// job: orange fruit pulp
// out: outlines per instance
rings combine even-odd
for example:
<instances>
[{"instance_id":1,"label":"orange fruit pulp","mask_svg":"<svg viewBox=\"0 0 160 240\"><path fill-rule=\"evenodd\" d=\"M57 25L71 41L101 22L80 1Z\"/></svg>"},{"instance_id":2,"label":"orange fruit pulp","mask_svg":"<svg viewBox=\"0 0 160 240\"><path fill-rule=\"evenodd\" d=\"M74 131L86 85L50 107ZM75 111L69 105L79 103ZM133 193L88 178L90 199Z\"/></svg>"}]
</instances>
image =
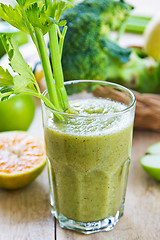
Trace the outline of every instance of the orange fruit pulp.
<instances>
[{"instance_id":1,"label":"orange fruit pulp","mask_svg":"<svg viewBox=\"0 0 160 240\"><path fill-rule=\"evenodd\" d=\"M44 168L46 163L46 159L43 142L37 137L30 134L26 132L20 131L14 131L12 132L6 132L0 133L0 187L7 189L17 189L25 186L32 182L42 171Z\"/></svg>"}]
</instances>

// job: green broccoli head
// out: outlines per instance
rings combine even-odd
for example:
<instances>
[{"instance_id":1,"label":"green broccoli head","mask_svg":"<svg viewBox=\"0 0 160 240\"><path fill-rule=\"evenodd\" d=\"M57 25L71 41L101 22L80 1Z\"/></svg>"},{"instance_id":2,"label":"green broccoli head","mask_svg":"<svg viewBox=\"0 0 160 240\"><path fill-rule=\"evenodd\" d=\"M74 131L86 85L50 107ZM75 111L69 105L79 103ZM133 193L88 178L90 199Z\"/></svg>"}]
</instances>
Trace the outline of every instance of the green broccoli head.
<instances>
[{"instance_id":1,"label":"green broccoli head","mask_svg":"<svg viewBox=\"0 0 160 240\"><path fill-rule=\"evenodd\" d=\"M84 79L100 79L104 80L105 78L107 69L106 69L108 58L107 60L106 53L101 49L99 33L100 29L100 20L98 16L93 13L89 12L81 15L74 19L74 23L69 25L69 29L66 35L66 40L65 38L62 60L64 75L65 80Z\"/></svg>"},{"instance_id":2,"label":"green broccoli head","mask_svg":"<svg viewBox=\"0 0 160 240\"><path fill-rule=\"evenodd\" d=\"M160 62L159 60L158 64L150 57L146 56L142 58L135 53L137 52L133 50L130 59L127 63L123 64L122 63L118 64L110 63L109 71L108 72L108 76L107 80L121 84L129 88L133 89L142 93L159 93L160 91L160 82L159 78L160 74Z\"/></svg>"},{"instance_id":3,"label":"green broccoli head","mask_svg":"<svg viewBox=\"0 0 160 240\"><path fill-rule=\"evenodd\" d=\"M106 53L107 45L105 47L106 37L110 36L110 32L113 30L119 29L127 17L131 8L129 5L122 1L104 0L84 0L83 2L77 5L73 8L65 12L63 18L67 20L68 29L64 43L64 48L62 58L62 63L64 72L64 76L65 80L84 79L106 80L108 68L108 66L110 59Z\"/></svg>"}]
</instances>

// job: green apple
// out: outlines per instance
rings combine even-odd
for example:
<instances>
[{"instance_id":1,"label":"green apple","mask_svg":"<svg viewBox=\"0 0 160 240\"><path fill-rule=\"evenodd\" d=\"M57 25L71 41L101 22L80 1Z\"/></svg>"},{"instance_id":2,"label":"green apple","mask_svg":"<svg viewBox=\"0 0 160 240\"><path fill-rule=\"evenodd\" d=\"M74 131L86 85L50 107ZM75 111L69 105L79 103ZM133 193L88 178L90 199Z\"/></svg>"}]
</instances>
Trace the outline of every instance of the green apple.
<instances>
[{"instance_id":1,"label":"green apple","mask_svg":"<svg viewBox=\"0 0 160 240\"><path fill-rule=\"evenodd\" d=\"M35 112L35 108L36 108L34 99L30 96L25 94L20 94L9 98L9 99L4 101L0 101L0 132L6 131L21 130L26 131L29 127L34 117Z\"/></svg>"},{"instance_id":2,"label":"green apple","mask_svg":"<svg viewBox=\"0 0 160 240\"><path fill-rule=\"evenodd\" d=\"M147 149L147 153L152 154L159 154L160 156L160 142L158 142L152 145Z\"/></svg>"},{"instance_id":3,"label":"green apple","mask_svg":"<svg viewBox=\"0 0 160 240\"><path fill-rule=\"evenodd\" d=\"M157 143L150 145L147 150L147 154L143 157L141 158L140 162L145 171L151 176L155 179L159 181L160 181L160 142L157 142Z\"/></svg>"},{"instance_id":4,"label":"green apple","mask_svg":"<svg viewBox=\"0 0 160 240\"><path fill-rule=\"evenodd\" d=\"M152 177L157 180L160 181L160 154L154 155L152 155L148 154L141 158L140 162L145 171Z\"/></svg>"}]
</instances>

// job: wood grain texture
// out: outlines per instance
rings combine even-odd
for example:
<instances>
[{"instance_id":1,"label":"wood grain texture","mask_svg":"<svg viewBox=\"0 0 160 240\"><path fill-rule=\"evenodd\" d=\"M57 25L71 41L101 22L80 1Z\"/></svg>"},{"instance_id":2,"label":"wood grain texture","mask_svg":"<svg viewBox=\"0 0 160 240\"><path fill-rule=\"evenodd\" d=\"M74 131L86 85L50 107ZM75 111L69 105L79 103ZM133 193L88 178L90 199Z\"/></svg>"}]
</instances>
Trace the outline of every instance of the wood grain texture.
<instances>
[{"instance_id":1,"label":"wood grain texture","mask_svg":"<svg viewBox=\"0 0 160 240\"><path fill-rule=\"evenodd\" d=\"M158 94L142 94L134 91L134 93L136 97L136 106L135 121L134 126L138 129L144 129L160 131L160 95ZM144 120L145 118L145 122Z\"/></svg>"},{"instance_id":2,"label":"wood grain texture","mask_svg":"<svg viewBox=\"0 0 160 240\"><path fill-rule=\"evenodd\" d=\"M49 191L47 173L46 168L41 176L39 176L37 180L29 186L25 188L18 190L14 191L10 191L0 190L0 240L45 240L45 239L49 240L53 240L54 232L54 220L50 213L49 198Z\"/></svg>"}]
</instances>

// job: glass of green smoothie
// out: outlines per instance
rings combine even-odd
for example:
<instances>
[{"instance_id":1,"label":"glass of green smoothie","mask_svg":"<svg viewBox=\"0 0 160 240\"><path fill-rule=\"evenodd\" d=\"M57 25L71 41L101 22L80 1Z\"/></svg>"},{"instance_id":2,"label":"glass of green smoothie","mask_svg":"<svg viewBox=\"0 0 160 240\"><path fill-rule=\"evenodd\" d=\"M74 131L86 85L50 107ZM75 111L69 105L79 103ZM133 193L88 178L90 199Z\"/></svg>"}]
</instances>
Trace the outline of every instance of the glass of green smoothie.
<instances>
[{"instance_id":1,"label":"glass of green smoothie","mask_svg":"<svg viewBox=\"0 0 160 240\"><path fill-rule=\"evenodd\" d=\"M119 85L107 82L97 81L82 80L80 81L74 81L66 82L65 85L69 99L70 107L66 112L57 112L47 106L42 102L44 131L45 136L46 150L48 161L48 167L50 187L50 194L52 213L58 220L61 227L81 232L87 234L102 231L108 231L112 229L123 214L127 181L131 155L132 135L135 110L135 98L133 93L128 89ZM47 96L47 91L43 94Z\"/></svg>"}]
</instances>

